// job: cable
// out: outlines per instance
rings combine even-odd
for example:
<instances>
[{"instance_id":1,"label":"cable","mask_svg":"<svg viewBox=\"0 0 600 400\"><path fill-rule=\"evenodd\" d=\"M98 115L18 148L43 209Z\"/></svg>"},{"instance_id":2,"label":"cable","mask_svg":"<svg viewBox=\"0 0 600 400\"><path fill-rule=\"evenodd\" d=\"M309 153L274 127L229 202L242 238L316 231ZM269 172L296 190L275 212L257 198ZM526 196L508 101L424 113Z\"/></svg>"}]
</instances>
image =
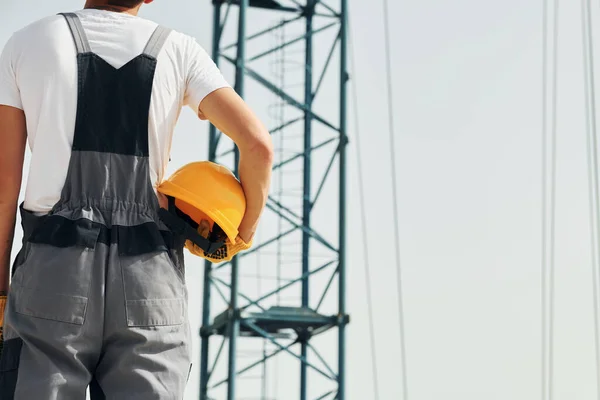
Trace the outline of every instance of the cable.
<instances>
[{"instance_id":1,"label":"cable","mask_svg":"<svg viewBox=\"0 0 600 400\"><path fill-rule=\"evenodd\" d=\"M390 46L389 9L388 0L383 0L383 9L384 7L383 21L385 36L386 71L387 75L388 90L387 94L388 98L388 107L390 151L392 168L391 172L393 196L394 224L397 276L398 305L399 311L400 340L403 387L403 399L408 400L407 365L406 360L404 319L402 281L400 257L400 246L397 187L394 134L395 132L394 121L393 92L390 51Z\"/></svg>"},{"instance_id":2,"label":"cable","mask_svg":"<svg viewBox=\"0 0 600 400\"><path fill-rule=\"evenodd\" d=\"M280 51L277 52L279 64L277 73L281 90L285 90L285 47L281 47ZM277 278L277 287L281 288L282 284L281 276L283 261L283 239L277 240L277 268L276 272ZM283 126L285 115L285 104L276 96L277 106L276 119L278 126ZM284 143L285 133L285 127L279 133L279 149L278 153L280 161L278 162L283 162L285 149ZM282 203L283 185L283 167L278 170L278 184L280 192L278 194L278 201ZM276 45L281 46L285 41L285 25L281 25L276 31L281 33L277 36L278 41ZM279 376L274 381L275 389L274 387L275 398L279 398ZM283 220L280 215L278 218L278 235L282 236ZM275 365L274 367L277 374L280 375L279 362L279 357L274 360ZM276 302L277 306L281 306L281 292L276 293Z\"/></svg>"},{"instance_id":3,"label":"cable","mask_svg":"<svg viewBox=\"0 0 600 400\"><path fill-rule=\"evenodd\" d=\"M552 103L552 115L550 137L551 156L550 184L550 199L549 206L546 198L548 190L547 186L548 176L548 128L547 124L548 114L547 102L548 70L548 57L547 53L548 41L548 0L543 1L543 51L542 126L542 242L542 386L542 400L553 400L553 384L554 360L553 348L554 336L554 287L555 241L556 187L556 175L557 97L558 33L558 0L554 0L553 48ZM551 217L547 221L549 211Z\"/></svg>"},{"instance_id":4,"label":"cable","mask_svg":"<svg viewBox=\"0 0 600 400\"><path fill-rule=\"evenodd\" d=\"M262 282L264 278L262 274L262 270L261 249L256 251L256 260L257 272L256 276L257 290L258 296L262 296L264 294L262 290ZM265 360L262 364L261 375L260 377L261 381L261 395L260 400L269 398L267 392L268 390L268 372L267 363ZM264 360L267 355L267 350L268 342L265 337L262 341L262 356ZM256 233L255 237L257 243L262 243L262 230L259 229ZM240 356L242 352L238 351L238 353ZM239 278L243 278L240 275Z\"/></svg>"},{"instance_id":5,"label":"cable","mask_svg":"<svg viewBox=\"0 0 600 400\"><path fill-rule=\"evenodd\" d=\"M591 17L591 5L589 0L582 0L582 30L584 77L586 124L587 154L588 168L589 199L590 215L591 257L592 264L594 325L597 396L600 400L600 380L598 376L600 372L600 333L598 327L600 316L598 297L598 261L597 230L600 226L598 210L600 206L598 195L599 191L598 173L597 138L595 107L595 90L594 67L593 40Z\"/></svg>"},{"instance_id":6,"label":"cable","mask_svg":"<svg viewBox=\"0 0 600 400\"><path fill-rule=\"evenodd\" d=\"M550 347L549 358L549 400L552 400L554 396L553 390L554 386L553 375L554 377L554 353L553 349L554 341L554 320L555 284L555 251L556 197L556 166L557 162L556 158L557 138L557 108L558 90L557 86L558 68L558 19L559 13L558 4L558 0L555 0L554 14L555 18L554 22L553 67L553 90L552 99L553 103L552 124L552 142L551 197L550 246L550 291L549 296L550 300L549 315L549 343Z\"/></svg>"},{"instance_id":7,"label":"cable","mask_svg":"<svg viewBox=\"0 0 600 400\"><path fill-rule=\"evenodd\" d=\"M557 69L558 63L558 0L555 0L555 12L553 62L553 92L552 99L553 103L552 124L552 139L551 184L551 197L550 210L551 214L550 227L550 272L549 315L549 343L550 347L549 356L549 400L552 400L554 396L553 390L554 386L554 353L553 349L554 341L554 314L555 292L555 257L556 193L556 174L557 120L557 79L558 73Z\"/></svg>"},{"instance_id":8,"label":"cable","mask_svg":"<svg viewBox=\"0 0 600 400\"><path fill-rule=\"evenodd\" d=\"M379 388L377 364L375 334L374 314L372 296L372 287L369 260L369 249L367 231L367 223L365 202L364 195L364 186L362 162L360 136L359 112L357 91L356 78L357 71L355 63L355 54L350 26L349 27L349 41L351 53L351 62L353 78L352 83L354 113L354 118L356 145L358 175L359 195L363 241L366 245L363 248L363 262L365 269L365 281L367 296L367 302L369 321L369 325L370 343L372 355L372 371L374 391L373 400L379 400Z\"/></svg>"},{"instance_id":9,"label":"cable","mask_svg":"<svg viewBox=\"0 0 600 400\"><path fill-rule=\"evenodd\" d=\"M542 345L541 358L542 372L541 381L542 385L541 390L541 400L546 400L546 390L547 386L546 379L546 319L546 256L547 253L546 248L546 216L547 212L546 195L546 184L547 180L546 176L547 152L546 136L547 134L547 107L546 103L547 97L547 10L547 0L543 0L543 49L542 74L543 78L542 89L542 247L541 259L542 275L541 273L542 314L541 318L542 322Z\"/></svg>"}]
</instances>

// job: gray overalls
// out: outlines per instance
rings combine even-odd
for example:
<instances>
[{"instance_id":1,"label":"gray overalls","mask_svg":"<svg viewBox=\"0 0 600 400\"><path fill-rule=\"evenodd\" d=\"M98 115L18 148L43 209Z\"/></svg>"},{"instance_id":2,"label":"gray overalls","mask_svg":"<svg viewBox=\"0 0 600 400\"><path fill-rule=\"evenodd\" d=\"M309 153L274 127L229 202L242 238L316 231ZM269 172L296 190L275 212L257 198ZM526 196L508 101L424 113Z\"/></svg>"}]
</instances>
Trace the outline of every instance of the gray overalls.
<instances>
[{"instance_id":1,"label":"gray overalls","mask_svg":"<svg viewBox=\"0 0 600 400\"><path fill-rule=\"evenodd\" d=\"M93 399L127 400L182 399L190 370L190 333L187 315L187 293L184 275L183 252L184 239L167 228L158 217L159 204L149 176L148 116L157 58L170 32L161 26L154 32L144 52L119 69L113 67L91 51L80 21L75 14L63 14L73 35L77 51L78 77L78 99L76 124L68 173L60 199L49 214L39 217L20 207L24 235L22 248L13 265L11 286L5 314L5 345L0 360L0 400L84 400L89 385Z\"/></svg>"}]
</instances>

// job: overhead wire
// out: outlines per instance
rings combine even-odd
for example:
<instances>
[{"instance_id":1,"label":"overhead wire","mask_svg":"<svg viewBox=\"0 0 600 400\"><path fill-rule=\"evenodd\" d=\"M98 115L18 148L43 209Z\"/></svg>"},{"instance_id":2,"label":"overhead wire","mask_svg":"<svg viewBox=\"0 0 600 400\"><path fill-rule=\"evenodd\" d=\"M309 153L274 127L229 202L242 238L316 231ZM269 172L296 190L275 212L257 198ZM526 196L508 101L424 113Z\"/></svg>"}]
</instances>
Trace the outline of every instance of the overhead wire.
<instances>
[{"instance_id":1,"label":"overhead wire","mask_svg":"<svg viewBox=\"0 0 600 400\"><path fill-rule=\"evenodd\" d=\"M383 19L385 46L385 53L387 84L387 94L388 116L391 166L391 173L393 197L393 214L395 243L394 244L396 261L397 279L398 305L398 314L401 352L401 370L403 385L403 400L408 400L408 393L407 370L405 338L404 313L402 281L402 277L400 255L400 245L397 186L396 165L396 150L394 136L395 132L394 117L393 94L393 84L392 80L390 32L389 21L389 7L388 0L383 0Z\"/></svg>"},{"instance_id":2,"label":"overhead wire","mask_svg":"<svg viewBox=\"0 0 600 400\"><path fill-rule=\"evenodd\" d=\"M587 157L588 171L590 226L593 298L595 351L597 399L600 399L600 334L598 325L600 321L599 298L599 284L598 280L600 275L598 264L598 230L600 226L600 215L598 211L600 209L599 192L597 144L597 136L595 106L595 89L594 66L593 37L591 15L591 2L587 0L582 0L581 4L583 53L585 105Z\"/></svg>"},{"instance_id":3,"label":"overhead wire","mask_svg":"<svg viewBox=\"0 0 600 400\"><path fill-rule=\"evenodd\" d=\"M367 230L366 208L365 204L363 172L360 136L360 129L358 99L356 78L357 72L355 58L355 52L352 33L350 26L350 22L348 20L348 30L351 60L352 76L352 91L354 111L354 128L356 143L355 147L357 160L359 195L361 221L363 241L366 245L363 248L363 263L365 275L365 280L369 326L373 387L373 400L379 400L379 387L377 361L377 356L375 336L375 329L371 273L369 261L370 260Z\"/></svg>"},{"instance_id":4,"label":"overhead wire","mask_svg":"<svg viewBox=\"0 0 600 400\"><path fill-rule=\"evenodd\" d=\"M279 137L278 149L279 161L281 163L285 157L285 150L284 139L286 135L285 124L285 104L277 97L276 106L277 110L275 118L279 127L281 126ZM276 65L275 73L279 81L278 83L281 90L285 90L285 69L286 49L283 45L277 53L278 66ZM277 240L277 247L276 251L277 257L276 268L277 287L282 287L282 270L284 256L283 239ZM274 360L274 368L277 377L274 381L274 393L276 398L279 397L279 376L280 372L279 363L279 357ZM282 22L280 27L275 30L277 46L281 46L285 41L285 24ZM277 194L277 199L281 204L284 187L283 180L283 168L279 168L277 182L280 191ZM283 219L280 215L277 219L277 227L278 235L281 236L283 231ZM276 295L276 305L280 307L282 299L280 290Z\"/></svg>"},{"instance_id":5,"label":"overhead wire","mask_svg":"<svg viewBox=\"0 0 600 400\"><path fill-rule=\"evenodd\" d=\"M542 116L542 253L541 261L542 267L541 286L542 290L542 371L541 390L542 400L553 400L554 353L553 349L554 337L554 298L555 242L556 188L556 167L557 107L558 19L559 13L558 0L553 0L554 8L552 70L552 80L551 103L552 111L550 125L550 131L548 131L548 39L549 35L548 22L548 0L543 0L543 53ZM550 179L550 187L548 190L548 179ZM550 171L548 171L548 163L550 163ZM550 154L547 153L550 146ZM549 193L549 202L547 198Z\"/></svg>"},{"instance_id":6,"label":"overhead wire","mask_svg":"<svg viewBox=\"0 0 600 400\"><path fill-rule=\"evenodd\" d=\"M547 106L546 104L547 96L547 21L548 7L547 0L542 0L543 13L542 44L542 175L541 179L542 193L542 208L541 223L542 227L541 238L541 302L542 306L541 315L541 388L541 400L546 400L546 297L546 207L546 157L546 130L547 120L546 122Z\"/></svg>"}]
</instances>

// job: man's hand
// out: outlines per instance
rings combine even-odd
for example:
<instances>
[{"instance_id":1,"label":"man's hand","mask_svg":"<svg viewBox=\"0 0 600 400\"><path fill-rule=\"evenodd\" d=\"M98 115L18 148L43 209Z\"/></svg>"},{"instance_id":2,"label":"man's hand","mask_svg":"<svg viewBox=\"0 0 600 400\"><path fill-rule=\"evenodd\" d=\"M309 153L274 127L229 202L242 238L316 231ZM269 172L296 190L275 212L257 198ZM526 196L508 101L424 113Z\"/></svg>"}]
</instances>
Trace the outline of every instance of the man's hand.
<instances>
[{"instance_id":1,"label":"man's hand","mask_svg":"<svg viewBox=\"0 0 600 400\"><path fill-rule=\"evenodd\" d=\"M250 243L256 231L260 217L267 201L270 183L273 155L273 145L268 131L257 117L238 94L232 88L222 88L206 96L200 105L198 112L200 118L207 119L222 132L233 140L239 150L240 157L238 169L240 181L244 190L246 201L246 211L239 228L239 236L246 243Z\"/></svg>"},{"instance_id":2,"label":"man's hand","mask_svg":"<svg viewBox=\"0 0 600 400\"><path fill-rule=\"evenodd\" d=\"M26 123L24 112L16 108L0 105L0 151L0 271L0 292L8 292L9 288L10 264L10 257L13 240L19 194L21 186L26 140L27 136Z\"/></svg>"}]
</instances>

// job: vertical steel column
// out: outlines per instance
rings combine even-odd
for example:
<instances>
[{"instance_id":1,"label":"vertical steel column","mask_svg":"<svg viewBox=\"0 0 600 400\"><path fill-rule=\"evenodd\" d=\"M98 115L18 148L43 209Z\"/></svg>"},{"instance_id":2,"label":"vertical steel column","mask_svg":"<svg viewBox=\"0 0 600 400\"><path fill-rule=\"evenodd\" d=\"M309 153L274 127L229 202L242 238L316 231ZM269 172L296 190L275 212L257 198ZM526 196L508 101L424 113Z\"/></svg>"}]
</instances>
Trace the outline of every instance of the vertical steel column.
<instances>
[{"instance_id":1,"label":"vertical steel column","mask_svg":"<svg viewBox=\"0 0 600 400\"><path fill-rule=\"evenodd\" d=\"M209 337L206 333L202 335L201 344L200 400L208 400L209 354ZM206 260L205 263L203 289L203 299L202 326L208 326L210 322L211 283L212 263ZM215 3L213 14L213 34L212 57L217 67L219 63L219 58L221 33L220 28L221 22L221 3ZM208 157L210 161L214 161L216 158L217 131L215 126L210 123L209 130L209 152Z\"/></svg>"},{"instance_id":2,"label":"vertical steel column","mask_svg":"<svg viewBox=\"0 0 600 400\"><path fill-rule=\"evenodd\" d=\"M347 40L348 36L347 25L348 11L347 0L341 0L341 12L340 17L341 21L340 62L340 121L339 186L339 273L338 277L339 285L339 325L338 384L339 386L337 400L345 400L345 371L346 313L346 256L345 252L346 242L346 155L347 133L347 83L348 79L347 66Z\"/></svg>"},{"instance_id":3,"label":"vertical steel column","mask_svg":"<svg viewBox=\"0 0 600 400\"><path fill-rule=\"evenodd\" d=\"M315 0L306 0L307 4L305 9L306 27L305 54L305 90L304 94L306 109L304 116L304 154L303 177L303 225L310 229L310 218L312 209L311 196L311 160L312 138L312 110L313 94L312 90L313 44L313 19L315 4ZM309 269L309 252L310 236L305 229L302 236L302 274L307 276L302 281L302 307L309 307L309 284L310 280L308 275ZM300 400L307 400L307 366L303 361L300 366L301 375L300 384ZM310 338L302 338L301 345L301 356L307 360L307 342Z\"/></svg>"},{"instance_id":4,"label":"vertical steel column","mask_svg":"<svg viewBox=\"0 0 600 400\"><path fill-rule=\"evenodd\" d=\"M230 316L228 334L229 332L229 340L228 391L227 400L235 400L236 366L237 340L239 335L240 327L238 304L238 290L239 282L238 257L234 257L231 264L231 281ZM246 20L247 10L249 6L249 0L240 0L239 11L237 53L235 83L235 89L239 96L243 98L244 94L245 58L246 40ZM235 175L238 176L239 152L236 145L234 145L235 162L234 163Z\"/></svg>"}]
</instances>

